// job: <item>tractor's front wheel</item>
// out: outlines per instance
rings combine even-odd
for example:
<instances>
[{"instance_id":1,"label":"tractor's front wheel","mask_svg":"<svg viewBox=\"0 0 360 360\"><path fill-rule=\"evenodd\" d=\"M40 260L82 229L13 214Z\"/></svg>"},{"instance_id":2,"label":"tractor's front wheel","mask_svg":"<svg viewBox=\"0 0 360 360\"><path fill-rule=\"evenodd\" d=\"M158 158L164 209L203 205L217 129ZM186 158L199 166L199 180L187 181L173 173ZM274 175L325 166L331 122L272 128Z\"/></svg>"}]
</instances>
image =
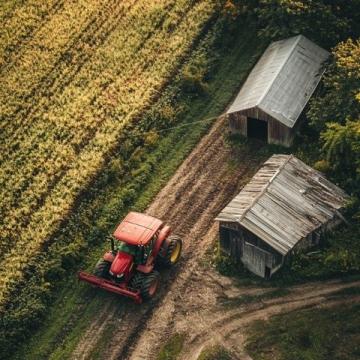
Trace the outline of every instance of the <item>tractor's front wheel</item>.
<instances>
[{"instance_id":1,"label":"tractor's front wheel","mask_svg":"<svg viewBox=\"0 0 360 360\"><path fill-rule=\"evenodd\" d=\"M179 260L181 255L182 247L182 241L180 237L176 235L171 235L167 240L167 248L161 248L160 252L158 256L160 265L167 266L165 267L170 267L176 264Z\"/></svg>"},{"instance_id":2,"label":"tractor's front wheel","mask_svg":"<svg viewBox=\"0 0 360 360\"><path fill-rule=\"evenodd\" d=\"M94 270L94 275L99 276L97 277L105 278L109 277L109 272L111 265L111 263L107 261L105 261L102 257L97 263Z\"/></svg>"},{"instance_id":3,"label":"tractor's front wheel","mask_svg":"<svg viewBox=\"0 0 360 360\"><path fill-rule=\"evenodd\" d=\"M159 285L159 274L157 271L153 271L148 274L140 273L136 273L132 279L130 285L133 289L138 290L140 291L141 297L145 300L149 300L154 297Z\"/></svg>"}]
</instances>

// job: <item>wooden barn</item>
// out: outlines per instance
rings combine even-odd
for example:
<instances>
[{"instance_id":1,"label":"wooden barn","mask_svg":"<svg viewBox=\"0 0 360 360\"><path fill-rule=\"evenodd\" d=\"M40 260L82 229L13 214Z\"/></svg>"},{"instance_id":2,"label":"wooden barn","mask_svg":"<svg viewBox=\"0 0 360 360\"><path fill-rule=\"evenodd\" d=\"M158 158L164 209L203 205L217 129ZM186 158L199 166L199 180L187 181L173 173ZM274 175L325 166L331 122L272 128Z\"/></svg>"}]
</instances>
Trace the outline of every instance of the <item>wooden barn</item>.
<instances>
[{"instance_id":1,"label":"wooden barn","mask_svg":"<svg viewBox=\"0 0 360 360\"><path fill-rule=\"evenodd\" d=\"M264 164L251 180L241 191L222 211L218 216L220 236L220 244L222 251L237 260L242 262L250 271L264 278L270 278L283 264L286 259L292 252L301 250L319 244L321 234L331 229L343 220L340 211L344 206L348 197L345 192L325 178L322 174L308 166L292 155L273 155Z\"/></svg>"},{"instance_id":2,"label":"wooden barn","mask_svg":"<svg viewBox=\"0 0 360 360\"><path fill-rule=\"evenodd\" d=\"M248 137L254 137L276 145L290 146L295 134L297 121L319 82L324 71L323 63L328 58L329 53L302 35L298 35L289 39L273 42L266 50L251 72L236 98L227 112L231 132L238 133Z\"/></svg>"}]
</instances>

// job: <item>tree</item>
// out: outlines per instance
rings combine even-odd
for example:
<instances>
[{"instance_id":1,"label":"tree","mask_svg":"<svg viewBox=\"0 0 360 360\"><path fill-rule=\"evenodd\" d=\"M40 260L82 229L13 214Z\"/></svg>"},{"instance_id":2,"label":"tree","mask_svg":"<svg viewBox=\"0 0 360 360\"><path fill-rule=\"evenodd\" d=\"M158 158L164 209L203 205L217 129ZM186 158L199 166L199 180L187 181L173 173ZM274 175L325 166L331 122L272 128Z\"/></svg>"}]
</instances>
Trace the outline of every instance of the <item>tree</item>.
<instances>
[{"instance_id":1,"label":"tree","mask_svg":"<svg viewBox=\"0 0 360 360\"><path fill-rule=\"evenodd\" d=\"M321 139L323 142L323 151L333 173L348 191L360 197L360 120L352 121L348 120L344 125L337 123L326 123L326 130L321 135Z\"/></svg>"},{"instance_id":2,"label":"tree","mask_svg":"<svg viewBox=\"0 0 360 360\"><path fill-rule=\"evenodd\" d=\"M322 161L327 163L330 174L336 180L349 192L360 198L360 60L360 41L349 39L340 43L334 48L332 57L326 74L323 79L322 88L318 95L311 100L310 104L310 108L307 115L310 121L310 125L316 130L320 132L320 140L322 143L323 157Z\"/></svg>"},{"instance_id":3,"label":"tree","mask_svg":"<svg viewBox=\"0 0 360 360\"><path fill-rule=\"evenodd\" d=\"M326 127L326 122L334 122L344 125L347 120L356 119L360 119L360 109L359 105L360 99L360 41L349 39L340 43L334 48L332 58L328 66L322 82L322 87L318 96L314 97L310 102L310 109L307 114L311 124L317 131L323 131Z\"/></svg>"}]
</instances>

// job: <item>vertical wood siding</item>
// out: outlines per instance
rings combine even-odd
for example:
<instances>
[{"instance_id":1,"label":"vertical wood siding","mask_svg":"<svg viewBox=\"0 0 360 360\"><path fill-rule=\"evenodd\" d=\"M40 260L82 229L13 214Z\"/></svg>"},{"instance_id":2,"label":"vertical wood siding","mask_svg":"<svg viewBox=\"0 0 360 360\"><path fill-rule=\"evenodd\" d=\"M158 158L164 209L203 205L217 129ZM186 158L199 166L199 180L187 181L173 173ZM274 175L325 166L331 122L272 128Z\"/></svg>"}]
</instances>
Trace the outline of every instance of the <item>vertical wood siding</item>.
<instances>
[{"instance_id":1,"label":"vertical wood siding","mask_svg":"<svg viewBox=\"0 0 360 360\"><path fill-rule=\"evenodd\" d=\"M220 234L220 247L221 251L229 256L234 260L238 262L242 262L246 268L261 277L265 277L265 268L268 267L271 271L269 275L273 274L279 267L282 264L283 260L282 256L275 251L260 239L245 229L234 223L224 223L226 222L220 224L219 232Z\"/></svg>"},{"instance_id":2,"label":"vertical wood siding","mask_svg":"<svg viewBox=\"0 0 360 360\"><path fill-rule=\"evenodd\" d=\"M293 134L293 130L282 124L278 121L274 119L270 118L268 122L268 143L270 144L274 144L281 145L287 147L291 146L293 138L294 132Z\"/></svg>"},{"instance_id":3,"label":"vertical wood siding","mask_svg":"<svg viewBox=\"0 0 360 360\"><path fill-rule=\"evenodd\" d=\"M229 115L228 114L229 126L231 133L240 134L244 136L247 136L247 117L238 113L234 113Z\"/></svg>"},{"instance_id":4,"label":"vertical wood siding","mask_svg":"<svg viewBox=\"0 0 360 360\"><path fill-rule=\"evenodd\" d=\"M267 114L257 108L253 108L244 111L228 114L228 117L230 132L240 134L247 137L247 118L249 117L258 119L264 121L268 122L268 144L274 144L281 145L287 147L291 146L293 139L295 131L294 129L289 128Z\"/></svg>"}]
</instances>

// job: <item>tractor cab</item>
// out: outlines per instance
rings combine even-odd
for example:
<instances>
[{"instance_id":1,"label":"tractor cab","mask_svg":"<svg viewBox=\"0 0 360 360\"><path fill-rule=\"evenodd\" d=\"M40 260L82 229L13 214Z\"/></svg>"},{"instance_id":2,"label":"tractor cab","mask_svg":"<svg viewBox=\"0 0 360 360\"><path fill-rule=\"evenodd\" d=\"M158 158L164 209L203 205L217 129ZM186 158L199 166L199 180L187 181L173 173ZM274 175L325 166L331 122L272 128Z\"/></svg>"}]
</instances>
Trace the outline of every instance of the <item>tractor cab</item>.
<instances>
[{"instance_id":1,"label":"tractor cab","mask_svg":"<svg viewBox=\"0 0 360 360\"><path fill-rule=\"evenodd\" d=\"M113 245L114 250L132 255L136 264L144 264L154 248L160 230L164 225L162 221L148 215L134 212L130 212L123 221L119 224L114 233L113 236L119 242Z\"/></svg>"},{"instance_id":2,"label":"tractor cab","mask_svg":"<svg viewBox=\"0 0 360 360\"><path fill-rule=\"evenodd\" d=\"M133 258L133 262L137 265L146 263L146 261L150 254L151 254L153 242L156 235L154 235L154 236L149 242L146 246L142 245L132 245L121 241L117 241L112 248L113 249L112 251L114 254L119 253L125 253L132 256Z\"/></svg>"},{"instance_id":3,"label":"tractor cab","mask_svg":"<svg viewBox=\"0 0 360 360\"><path fill-rule=\"evenodd\" d=\"M156 233L163 225L162 221L151 216L139 213L134 212L130 212L125 218L118 226L113 234L114 238L129 245L146 246L151 240Z\"/></svg>"}]
</instances>

